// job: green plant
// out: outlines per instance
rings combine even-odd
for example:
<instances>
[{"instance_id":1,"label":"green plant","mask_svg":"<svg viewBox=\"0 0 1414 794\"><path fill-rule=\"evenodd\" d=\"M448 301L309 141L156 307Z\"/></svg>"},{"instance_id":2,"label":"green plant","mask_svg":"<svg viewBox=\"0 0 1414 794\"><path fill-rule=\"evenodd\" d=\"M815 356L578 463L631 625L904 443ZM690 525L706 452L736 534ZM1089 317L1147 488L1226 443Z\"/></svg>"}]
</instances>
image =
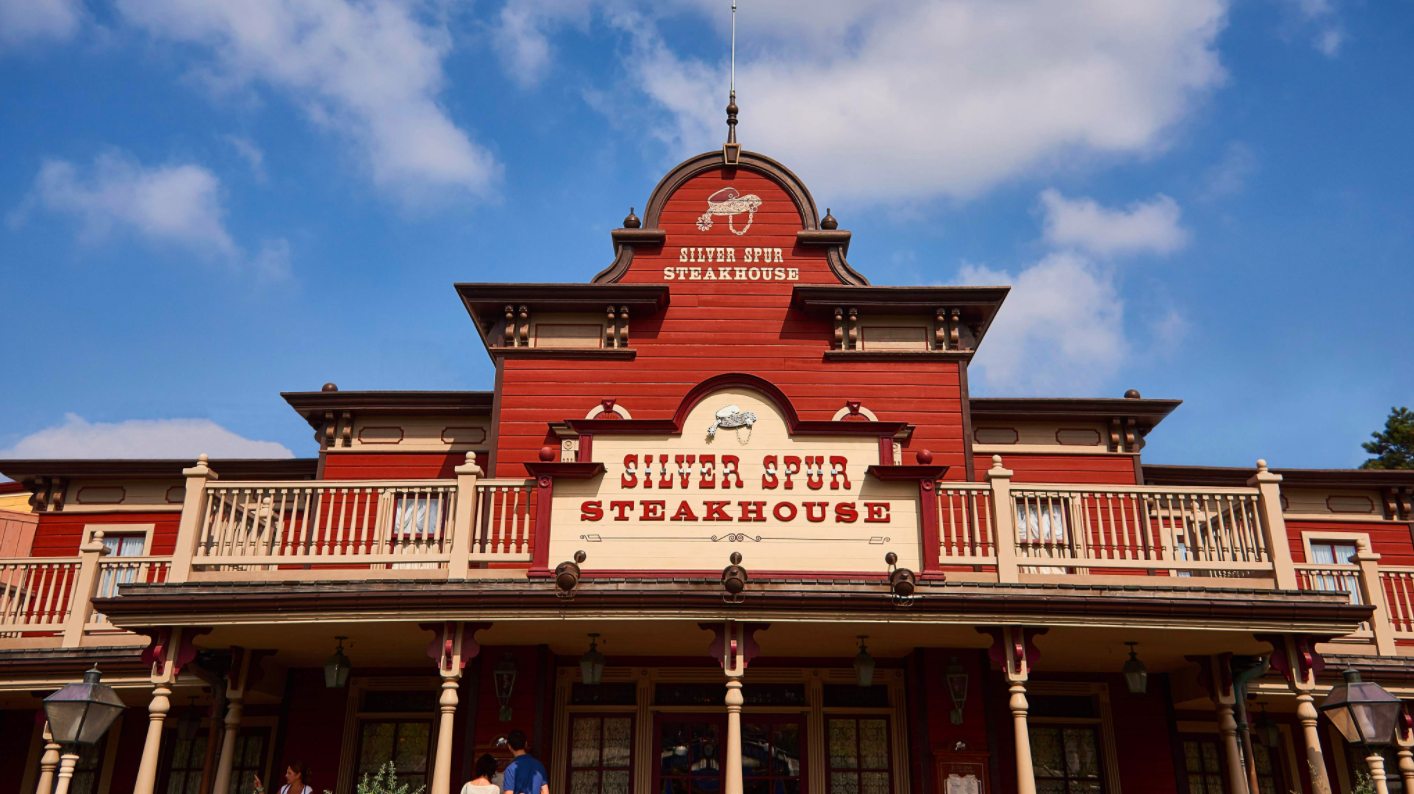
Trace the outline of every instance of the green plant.
<instances>
[{"instance_id":1,"label":"green plant","mask_svg":"<svg viewBox=\"0 0 1414 794\"><path fill-rule=\"evenodd\" d=\"M423 794L425 787L421 786L414 790L410 790L410 784L398 784L396 770L392 762L388 762L373 776L365 774L356 787L356 794ZM327 789L324 794L333 794Z\"/></svg>"},{"instance_id":2,"label":"green plant","mask_svg":"<svg viewBox=\"0 0 1414 794\"><path fill-rule=\"evenodd\" d=\"M1356 782L1352 794L1376 794L1376 788L1372 778L1368 772L1362 771L1358 771L1356 778Z\"/></svg>"},{"instance_id":3,"label":"green plant","mask_svg":"<svg viewBox=\"0 0 1414 794\"><path fill-rule=\"evenodd\" d=\"M1407 408L1396 407L1391 409L1383 432L1372 433L1372 441L1363 443L1362 446L1367 453L1377 456L1366 461L1361 468L1368 469L1414 469L1414 412Z\"/></svg>"}]
</instances>

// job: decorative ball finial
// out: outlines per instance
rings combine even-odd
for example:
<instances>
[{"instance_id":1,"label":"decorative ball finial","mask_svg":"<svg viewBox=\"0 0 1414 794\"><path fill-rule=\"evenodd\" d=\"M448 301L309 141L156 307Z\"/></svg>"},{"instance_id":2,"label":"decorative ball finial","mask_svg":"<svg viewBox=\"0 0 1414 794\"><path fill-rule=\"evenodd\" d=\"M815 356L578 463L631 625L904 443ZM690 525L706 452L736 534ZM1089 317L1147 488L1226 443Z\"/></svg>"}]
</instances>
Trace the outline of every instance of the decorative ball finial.
<instances>
[{"instance_id":1,"label":"decorative ball finial","mask_svg":"<svg viewBox=\"0 0 1414 794\"><path fill-rule=\"evenodd\" d=\"M1139 391L1135 389L1130 389L1125 392L1124 397L1127 399L1141 399L1141 395Z\"/></svg>"},{"instance_id":2,"label":"decorative ball finial","mask_svg":"<svg viewBox=\"0 0 1414 794\"><path fill-rule=\"evenodd\" d=\"M992 457L992 468L1002 468L1002 457L998 454L994 454Z\"/></svg>"},{"instance_id":3,"label":"decorative ball finial","mask_svg":"<svg viewBox=\"0 0 1414 794\"><path fill-rule=\"evenodd\" d=\"M735 565L739 565L742 561L743 558L740 552L733 552L729 558L731 564Z\"/></svg>"},{"instance_id":4,"label":"decorative ball finial","mask_svg":"<svg viewBox=\"0 0 1414 794\"><path fill-rule=\"evenodd\" d=\"M730 92L729 99L729 103L726 108L727 114L727 122L729 129L727 143L732 144L737 142L736 135L737 115L739 109L735 101L735 93L734 89Z\"/></svg>"},{"instance_id":5,"label":"decorative ball finial","mask_svg":"<svg viewBox=\"0 0 1414 794\"><path fill-rule=\"evenodd\" d=\"M827 215L821 220L820 227L824 230L836 230L838 227L838 221L832 216L830 208L827 207Z\"/></svg>"},{"instance_id":6,"label":"decorative ball finial","mask_svg":"<svg viewBox=\"0 0 1414 794\"><path fill-rule=\"evenodd\" d=\"M933 454L930 450L926 449L920 449L916 454L916 459L919 465L931 465L935 456Z\"/></svg>"},{"instance_id":7,"label":"decorative ball finial","mask_svg":"<svg viewBox=\"0 0 1414 794\"><path fill-rule=\"evenodd\" d=\"M204 453L198 455L198 465L207 465L209 462L209 456Z\"/></svg>"},{"instance_id":8,"label":"decorative ball finial","mask_svg":"<svg viewBox=\"0 0 1414 794\"><path fill-rule=\"evenodd\" d=\"M640 228L642 224L640 219L635 215L634 210L636 208L631 207L630 212L625 218L623 222L623 228L635 229Z\"/></svg>"},{"instance_id":9,"label":"decorative ball finial","mask_svg":"<svg viewBox=\"0 0 1414 794\"><path fill-rule=\"evenodd\" d=\"M332 382L328 382L323 385L321 391L324 392L337 392L338 388L336 384Z\"/></svg>"},{"instance_id":10,"label":"decorative ball finial","mask_svg":"<svg viewBox=\"0 0 1414 794\"><path fill-rule=\"evenodd\" d=\"M556 450L550 446L547 445L542 447L539 451L539 459L544 462L552 462L556 456Z\"/></svg>"},{"instance_id":11,"label":"decorative ball finial","mask_svg":"<svg viewBox=\"0 0 1414 794\"><path fill-rule=\"evenodd\" d=\"M1268 470L1268 465L1266 459L1257 459L1257 467L1259 471L1264 471L1264 472Z\"/></svg>"}]
</instances>

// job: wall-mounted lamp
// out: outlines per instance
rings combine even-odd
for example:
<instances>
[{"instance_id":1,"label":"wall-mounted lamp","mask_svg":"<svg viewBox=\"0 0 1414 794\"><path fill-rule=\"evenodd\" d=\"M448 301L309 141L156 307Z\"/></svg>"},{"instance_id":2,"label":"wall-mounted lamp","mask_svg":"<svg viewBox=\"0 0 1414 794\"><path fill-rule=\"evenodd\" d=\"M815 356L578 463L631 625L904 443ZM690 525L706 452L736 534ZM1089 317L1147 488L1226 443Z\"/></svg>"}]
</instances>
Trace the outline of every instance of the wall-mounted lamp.
<instances>
[{"instance_id":1,"label":"wall-mounted lamp","mask_svg":"<svg viewBox=\"0 0 1414 794\"><path fill-rule=\"evenodd\" d=\"M871 686L875 668L874 658L868 652L864 641L868 639L868 635L858 635L859 645L859 652L855 658L854 667L856 673L858 686L863 687Z\"/></svg>"},{"instance_id":2,"label":"wall-mounted lamp","mask_svg":"<svg viewBox=\"0 0 1414 794\"><path fill-rule=\"evenodd\" d=\"M338 643L336 650L326 661L324 665L324 672L326 688L337 689L346 688L351 670L351 663L349 658L344 652L342 642L349 638L345 636L336 636L335 638Z\"/></svg>"},{"instance_id":3,"label":"wall-mounted lamp","mask_svg":"<svg viewBox=\"0 0 1414 794\"><path fill-rule=\"evenodd\" d=\"M496 695L500 706L499 718L501 722L509 722L512 717L512 710L510 706L510 700L518 673L518 669L510 652L506 652L502 661L498 663L493 672L493 677Z\"/></svg>"},{"instance_id":4,"label":"wall-mounted lamp","mask_svg":"<svg viewBox=\"0 0 1414 794\"><path fill-rule=\"evenodd\" d=\"M572 600L574 591L581 577L580 564L587 560L587 555L583 550L575 551L573 562L562 562L555 568L555 581L558 589L557 596Z\"/></svg>"},{"instance_id":5,"label":"wall-mounted lamp","mask_svg":"<svg viewBox=\"0 0 1414 794\"><path fill-rule=\"evenodd\" d=\"M581 656L580 664L583 683L590 685L597 685L601 683L605 664L605 658L597 649L597 641L598 633L590 633L591 647Z\"/></svg>"},{"instance_id":6,"label":"wall-mounted lamp","mask_svg":"<svg viewBox=\"0 0 1414 794\"><path fill-rule=\"evenodd\" d=\"M732 604L741 604L744 600L744 591L748 578L747 570L740 565L743 558L739 552L734 552L729 556L730 564L722 572L721 582L726 593L723 597L724 602Z\"/></svg>"},{"instance_id":7,"label":"wall-mounted lamp","mask_svg":"<svg viewBox=\"0 0 1414 794\"><path fill-rule=\"evenodd\" d=\"M1133 641L1125 641L1125 645L1129 646L1129 659L1123 664L1122 671L1129 693L1137 695L1145 694L1147 690L1147 668L1137 657L1135 649L1137 642Z\"/></svg>"},{"instance_id":8,"label":"wall-mounted lamp","mask_svg":"<svg viewBox=\"0 0 1414 794\"><path fill-rule=\"evenodd\" d=\"M953 655L946 670L945 677L953 703L953 708L951 714L951 723L960 726L963 722L963 711L968 694L969 677L967 671L958 661L957 657Z\"/></svg>"},{"instance_id":9,"label":"wall-mounted lamp","mask_svg":"<svg viewBox=\"0 0 1414 794\"><path fill-rule=\"evenodd\" d=\"M889 582L892 599L897 606L911 606L916 589L916 575L909 569L895 567L898 559L896 552L887 552L885 558L886 563L889 567Z\"/></svg>"}]
</instances>

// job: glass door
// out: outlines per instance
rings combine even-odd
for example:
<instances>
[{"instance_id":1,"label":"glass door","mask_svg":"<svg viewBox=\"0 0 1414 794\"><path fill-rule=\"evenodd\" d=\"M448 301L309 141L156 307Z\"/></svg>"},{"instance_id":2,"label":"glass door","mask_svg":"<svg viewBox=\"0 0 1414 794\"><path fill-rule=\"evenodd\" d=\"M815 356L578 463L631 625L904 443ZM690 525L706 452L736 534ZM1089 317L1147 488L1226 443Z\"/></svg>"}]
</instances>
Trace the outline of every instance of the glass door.
<instances>
[{"instance_id":1,"label":"glass door","mask_svg":"<svg viewBox=\"0 0 1414 794\"><path fill-rule=\"evenodd\" d=\"M655 794L719 794L722 790L722 765L723 743L726 733L724 715L683 715L659 714L656 723L655 749L660 761L655 771L654 788Z\"/></svg>"},{"instance_id":2,"label":"glass door","mask_svg":"<svg viewBox=\"0 0 1414 794\"><path fill-rule=\"evenodd\" d=\"M805 762L804 719L797 715L743 717L742 757L744 794L802 794L805 790Z\"/></svg>"}]
</instances>

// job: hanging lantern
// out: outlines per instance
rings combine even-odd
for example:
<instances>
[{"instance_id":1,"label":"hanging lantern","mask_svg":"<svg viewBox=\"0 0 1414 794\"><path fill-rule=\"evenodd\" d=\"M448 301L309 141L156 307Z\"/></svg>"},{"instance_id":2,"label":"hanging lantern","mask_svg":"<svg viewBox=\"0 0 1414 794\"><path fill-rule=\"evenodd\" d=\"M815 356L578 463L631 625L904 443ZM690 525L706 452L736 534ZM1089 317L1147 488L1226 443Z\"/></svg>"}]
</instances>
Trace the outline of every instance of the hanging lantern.
<instances>
[{"instance_id":1,"label":"hanging lantern","mask_svg":"<svg viewBox=\"0 0 1414 794\"><path fill-rule=\"evenodd\" d=\"M512 653L506 652L504 658L494 669L493 674L496 695L500 706L499 719L503 722L509 722L512 717L510 701L517 675L518 669L513 659Z\"/></svg>"},{"instance_id":2,"label":"hanging lantern","mask_svg":"<svg viewBox=\"0 0 1414 794\"><path fill-rule=\"evenodd\" d=\"M179 740L188 742L195 738L199 731L201 718L195 704L198 698L191 695L189 706L177 723L177 733Z\"/></svg>"},{"instance_id":3,"label":"hanging lantern","mask_svg":"<svg viewBox=\"0 0 1414 794\"><path fill-rule=\"evenodd\" d=\"M1269 718L1266 711L1266 704L1262 702L1260 716L1253 728L1254 736L1261 745L1271 748L1279 747L1281 742L1280 729L1276 722Z\"/></svg>"},{"instance_id":4,"label":"hanging lantern","mask_svg":"<svg viewBox=\"0 0 1414 794\"><path fill-rule=\"evenodd\" d=\"M44 699L43 704L53 740L58 743L92 745L100 740L125 708L123 702L112 688L100 683L101 674L96 666L84 673L83 683L68 684Z\"/></svg>"},{"instance_id":5,"label":"hanging lantern","mask_svg":"<svg viewBox=\"0 0 1414 794\"><path fill-rule=\"evenodd\" d=\"M859 642L859 652L856 657L854 663L857 678L858 686L863 687L871 687L875 666L875 662L872 656L868 653L864 642L869 635L858 635Z\"/></svg>"},{"instance_id":6,"label":"hanging lantern","mask_svg":"<svg viewBox=\"0 0 1414 794\"><path fill-rule=\"evenodd\" d=\"M590 685L597 685L601 682L605 664L605 659L602 653L597 651L597 641L598 633L590 633L591 643L590 649L581 656L580 664L583 683Z\"/></svg>"},{"instance_id":7,"label":"hanging lantern","mask_svg":"<svg viewBox=\"0 0 1414 794\"><path fill-rule=\"evenodd\" d=\"M335 638L338 643L336 650L326 661L324 665L324 672L326 688L335 689L341 689L347 686L351 669L351 663L349 658L344 652L342 643L348 636L336 636Z\"/></svg>"},{"instance_id":8,"label":"hanging lantern","mask_svg":"<svg viewBox=\"0 0 1414 794\"><path fill-rule=\"evenodd\" d=\"M1395 725L1401 706L1400 701L1376 682L1362 682L1359 671L1352 668L1343 671L1344 682L1334 687L1319 707L1349 743L1365 747L1383 747L1393 742Z\"/></svg>"},{"instance_id":9,"label":"hanging lantern","mask_svg":"<svg viewBox=\"0 0 1414 794\"><path fill-rule=\"evenodd\" d=\"M1147 668L1138 658L1134 647L1138 643L1131 641L1123 643L1129 646L1130 659L1123 664L1122 671L1129 693L1137 695L1145 694L1147 690Z\"/></svg>"},{"instance_id":10,"label":"hanging lantern","mask_svg":"<svg viewBox=\"0 0 1414 794\"><path fill-rule=\"evenodd\" d=\"M968 694L969 677L967 671L958 661L957 657L953 655L946 670L945 677L954 706L951 713L951 723L955 725L963 725L963 710Z\"/></svg>"}]
</instances>

